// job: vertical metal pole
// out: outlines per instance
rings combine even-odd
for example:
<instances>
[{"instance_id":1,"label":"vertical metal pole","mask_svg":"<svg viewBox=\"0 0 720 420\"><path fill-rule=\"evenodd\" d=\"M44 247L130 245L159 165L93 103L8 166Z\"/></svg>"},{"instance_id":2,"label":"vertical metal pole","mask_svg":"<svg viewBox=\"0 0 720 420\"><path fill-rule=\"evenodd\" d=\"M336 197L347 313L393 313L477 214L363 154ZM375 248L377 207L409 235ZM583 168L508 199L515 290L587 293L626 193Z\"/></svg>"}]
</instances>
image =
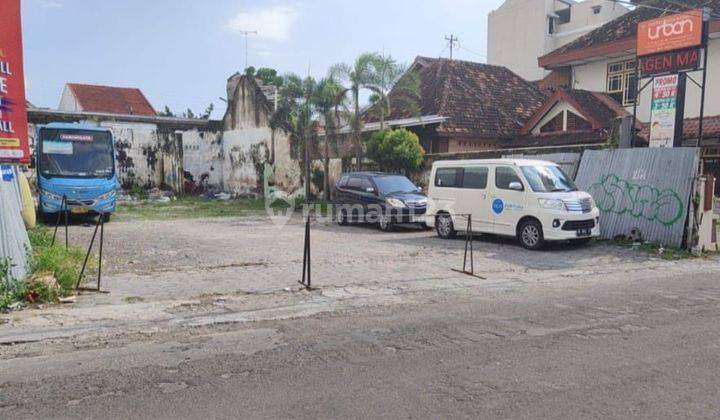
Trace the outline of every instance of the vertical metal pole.
<instances>
[{"instance_id":1,"label":"vertical metal pole","mask_svg":"<svg viewBox=\"0 0 720 420\"><path fill-rule=\"evenodd\" d=\"M307 271L308 269L307 287L310 288L311 286L311 249L310 226L310 217L308 213L307 224L306 223L307 238L307 258L308 264Z\"/></svg>"},{"instance_id":2,"label":"vertical metal pole","mask_svg":"<svg viewBox=\"0 0 720 420\"><path fill-rule=\"evenodd\" d=\"M302 276L301 284L305 285L306 283L306 277L307 257L308 253L307 252L307 247L308 243L307 238L307 219L306 222L304 233L303 255L303 259Z\"/></svg>"},{"instance_id":3,"label":"vertical metal pole","mask_svg":"<svg viewBox=\"0 0 720 420\"><path fill-rule=\"evenodd\" d=\"M638 91L640 83L639 76L639 60L636 56L635 69L635 95L633 103L633 111L632 128L631 126L632 133L630 145L630 148L634 148L636 141L636 136L637 134L635 129L636 125L637 115L637 106L639 98L638 97Z\"/></svg>"},{"instance_id":4,"label":"vertical metal pole","mask_svg":"<svg viewBox=\"0 0 720 420\"><path fill-rule=\"evenodd\" d=\"M469 214L468 217L469 232L470 238L469 236L470 246L470 262L471 268L470 272L474 275L474 271L473 240L473 234L472 221L471 214Z\"/></svg>"},{"instance_id":5,"label":"vertical metal pole","mask_svg":"<svg viewBox=\"0 0 720 420\"><path fill-rule=\"evenodd\" d=\"M80 284L83 277L95 239L100 225L100 221L97 223L92 237L85 257L83 265L76 284L76 291L80 286Z\"/></svg>"},{"instance_id":6,"label":"vertical metal pole","mask_svg":"<svg viewBox=\"0 0 720 420\"><path fill-rule=\"evenodd\" d=\"M53 237L51 242L51 246L54 246L56 239L56 237L60 222L62 216L62 212L65 206L65 202L66 198L64 194L63 197L61 201L60 211L58 213L56 221L56 225L54 230Z\"/></svg>"},{"instance_id":7,"label":"vertical metal pole","mask_svg":"<svg viewBox=\"0 0 720 420\"><path fill-rule=\"evenodd\" d=\"M466 264L467 258L468 246L470 223L470 219L468 219L468 222L466 228L466 236L464 253L463 262L463 272L466 272Z\"/></svg>"},{"instance_id":8,"label":"vertical metal pole","mask_svg":"<svg viewBox=\"0 0 720 420\"><path fill-rule=\"evenodd\" d=\"M699 123L698 143L698 147L702 147L703 133L703 126L705 97L706 85L707 70L708 52L708 43L707 35L709 31L709 22L704 23L705 42L703 62L702 87L701 91Z\"/></svg>"},{"instance_id":9,"label":"vertical metal pole","mask_svg":"<svg viewBox=\"0 0 720 420\"><path fill-rule=\"evenodd\" d=\"M64 210L65 218L65 239L66 251L69 247L69 243L68 226L68 220L69 214L68 216L69 211L67 203L67 200L65 200L65 212Z\"/></svg>"},{"instance_id":10,"label":"vertical metal pole","mask_svg":"<svg viewBox=\"0 0 720 420\"><path fill-rule=\"evenodd\" d=\"M100 220L101 224L100 227L100 235L99 254L98 269L97 286L97 290L100 291L101 278L102 270L103 246L104 240L104 213L100 213Z\"/></svg>"}]
</instances>

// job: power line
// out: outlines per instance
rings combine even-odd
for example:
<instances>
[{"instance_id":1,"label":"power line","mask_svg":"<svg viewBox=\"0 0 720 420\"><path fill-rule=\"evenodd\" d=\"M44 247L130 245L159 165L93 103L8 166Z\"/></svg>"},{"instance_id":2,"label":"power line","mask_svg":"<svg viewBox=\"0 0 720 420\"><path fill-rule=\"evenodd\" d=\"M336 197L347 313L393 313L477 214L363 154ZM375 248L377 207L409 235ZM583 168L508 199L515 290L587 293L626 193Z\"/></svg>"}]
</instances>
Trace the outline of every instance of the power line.
<instances>
[{"instance_id":1,"label":"power line","mask_svg":"<svg viewBox=\"0 0 720 420\"><path fill-rule=\"evenodd\" d=\"M450 58L452 61L453 55L453 49L455 44L459 41L458 37L457 37L452 34L449 37L445 35L445 40L448 41L448 46L450 50Z\"/></svg>"},{"instance_id":2,"label":"power line","mask_svg":"<svg viewBox=\"0 0 720 420\"><path fill-rule=\"evenodd\" d=\"M628 0L604 0L612 3L619 4L627 6L631 6L639 8L644 8L652 10L655 10L667 13L682 13L687 11L691 11L695 10L701 7L693 7L680 3L670 0L665 0L667 3L672 4L678 7L682 7L687 10L675 10L667 8L659 7L641 3L639 4L634 3ZM709 14L710 16L716 19L720 19L720 16Z\"/></svg>"}]
</instances>

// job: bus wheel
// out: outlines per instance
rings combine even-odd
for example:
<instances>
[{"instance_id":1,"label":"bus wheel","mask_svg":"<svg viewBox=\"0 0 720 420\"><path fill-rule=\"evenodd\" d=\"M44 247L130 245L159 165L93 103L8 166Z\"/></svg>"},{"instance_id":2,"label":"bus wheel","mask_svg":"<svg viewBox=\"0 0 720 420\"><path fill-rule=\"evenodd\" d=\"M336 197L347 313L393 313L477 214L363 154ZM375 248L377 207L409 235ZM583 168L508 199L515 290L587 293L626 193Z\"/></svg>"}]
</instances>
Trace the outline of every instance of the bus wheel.
<instances>
[{"instance_id":1,"label":"bus wheel","mask_svg":"<svg viewBox=\"0 0 720 420\"><path fill-rule=\"evenodd\" d=\"M103 213L100 217L102 218L102 222L105 223L106 223L110 222L111 218L111 213Z\"/></svg>"}]
</instances>

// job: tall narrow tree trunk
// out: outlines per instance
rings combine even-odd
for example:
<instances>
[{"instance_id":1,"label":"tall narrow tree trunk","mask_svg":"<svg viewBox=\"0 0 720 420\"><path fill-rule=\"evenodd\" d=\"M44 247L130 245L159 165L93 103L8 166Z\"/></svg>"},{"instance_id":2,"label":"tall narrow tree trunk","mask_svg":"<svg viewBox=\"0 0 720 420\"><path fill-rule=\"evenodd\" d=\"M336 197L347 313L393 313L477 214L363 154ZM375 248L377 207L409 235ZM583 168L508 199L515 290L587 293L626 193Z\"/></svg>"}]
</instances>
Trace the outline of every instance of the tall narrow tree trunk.
<instances>
[{"instance_id":1,"label":"tall narrow tree trunk","mask_svg":"<svg viewBox=\"0 0 720 420\"><path fill-rule=\"evenodd\" d=\"M326 131L324 150L324 183L323 187L324 191L324 200L329 203L330 199L330 188L329 165L330 155L329 157L330 150L329 146L330 136L329 131Z\"/></svg>"},{"instance_id":2,"label":"tall narrow tree trunk","mask_svg":"<svg viewBox=\"0 0 720 420\"><path fill-rule=\"evenodd\" d=\"M362 171L363 163L362 137L361 128L360 114L359 99L359 87L356 87L353 91L354 98L355 116L353 124L354 124L354 132L356 152L357 166L357 171Z\"/></svg>"}]
</instances>

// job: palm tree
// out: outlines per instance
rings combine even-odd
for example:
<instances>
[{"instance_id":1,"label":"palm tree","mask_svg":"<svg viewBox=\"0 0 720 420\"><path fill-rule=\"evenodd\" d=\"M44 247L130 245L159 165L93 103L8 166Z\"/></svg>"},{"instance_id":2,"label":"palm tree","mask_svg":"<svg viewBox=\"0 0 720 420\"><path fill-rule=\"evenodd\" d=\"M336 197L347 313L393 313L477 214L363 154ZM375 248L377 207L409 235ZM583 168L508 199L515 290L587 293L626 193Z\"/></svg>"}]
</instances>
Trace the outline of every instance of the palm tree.
<instances>
[{"instance_id":1,"label":"palm tree","mask_svg":"<svg viewBox=\"0 0 720 420\"><path fill-rule=\"evenodd\" d=\"M400 106L410 114L415 115L419 113L420 86L417 74L413 72L408 72L407 66L400 64L389 55L385 56L380 56L372 62L373 69L371 73L372 79L365 87L373 92L370 100L379 115L381 130L385 128L385 117L391 114L393 106ZM393 93L391 102L390 92Z\"/></svg>"},{"instance_id":2,"label":"palm tree","mask_svg":"<svg viewBox=\"0 0 720 420\"><path fill-rule=\"evenodd\" d=\"M304 168L305 198L310 199L310 144L316 133L317 122L312 119L314 111L312 99L315 95L317 83L312 77L301 79L298 75L290 74L284 77L283 85L279 92L280 96L277 108L271 117L270 124L273 135L276 130L280 129L288 134L292 143L296 145L297 151Z\"/></svg>"},{"instance_id":3,"label":"palm tree","mask_svg":"<svg viewBox=\"0 0 720 420\"><path fill-rule=\"evenodd\" d=\"M329 164L330 156L330 142L336 142L337 131L340 125L341 111L344 106L346 97L345 90L335 79L331 74L318 82L313 102L320 117L324 120L325 126L324 155L324 177L323 181L324 200L329 202L330 198Z\"/></svg>"},{"instance_id":4,"label":"palm tree","mask_svg":"<svg viewBox=\"0 0 720 420\"><path fill-rule=\"evenodd\" d=\"M345 87L343 93L350 93L352 99L354 110L352 117L350 119L356 153L358 171L362 169L362 159L363 155L362 144L362 124L359 98L360 90L366 88L371 85L375 77L373 74L376 64L380 60L381 56L376 53L362 53L355 61L352 66L342 63L334 65L330 70L330 75L339 81L345 83Z\"/></svg>"}]
</instances>

